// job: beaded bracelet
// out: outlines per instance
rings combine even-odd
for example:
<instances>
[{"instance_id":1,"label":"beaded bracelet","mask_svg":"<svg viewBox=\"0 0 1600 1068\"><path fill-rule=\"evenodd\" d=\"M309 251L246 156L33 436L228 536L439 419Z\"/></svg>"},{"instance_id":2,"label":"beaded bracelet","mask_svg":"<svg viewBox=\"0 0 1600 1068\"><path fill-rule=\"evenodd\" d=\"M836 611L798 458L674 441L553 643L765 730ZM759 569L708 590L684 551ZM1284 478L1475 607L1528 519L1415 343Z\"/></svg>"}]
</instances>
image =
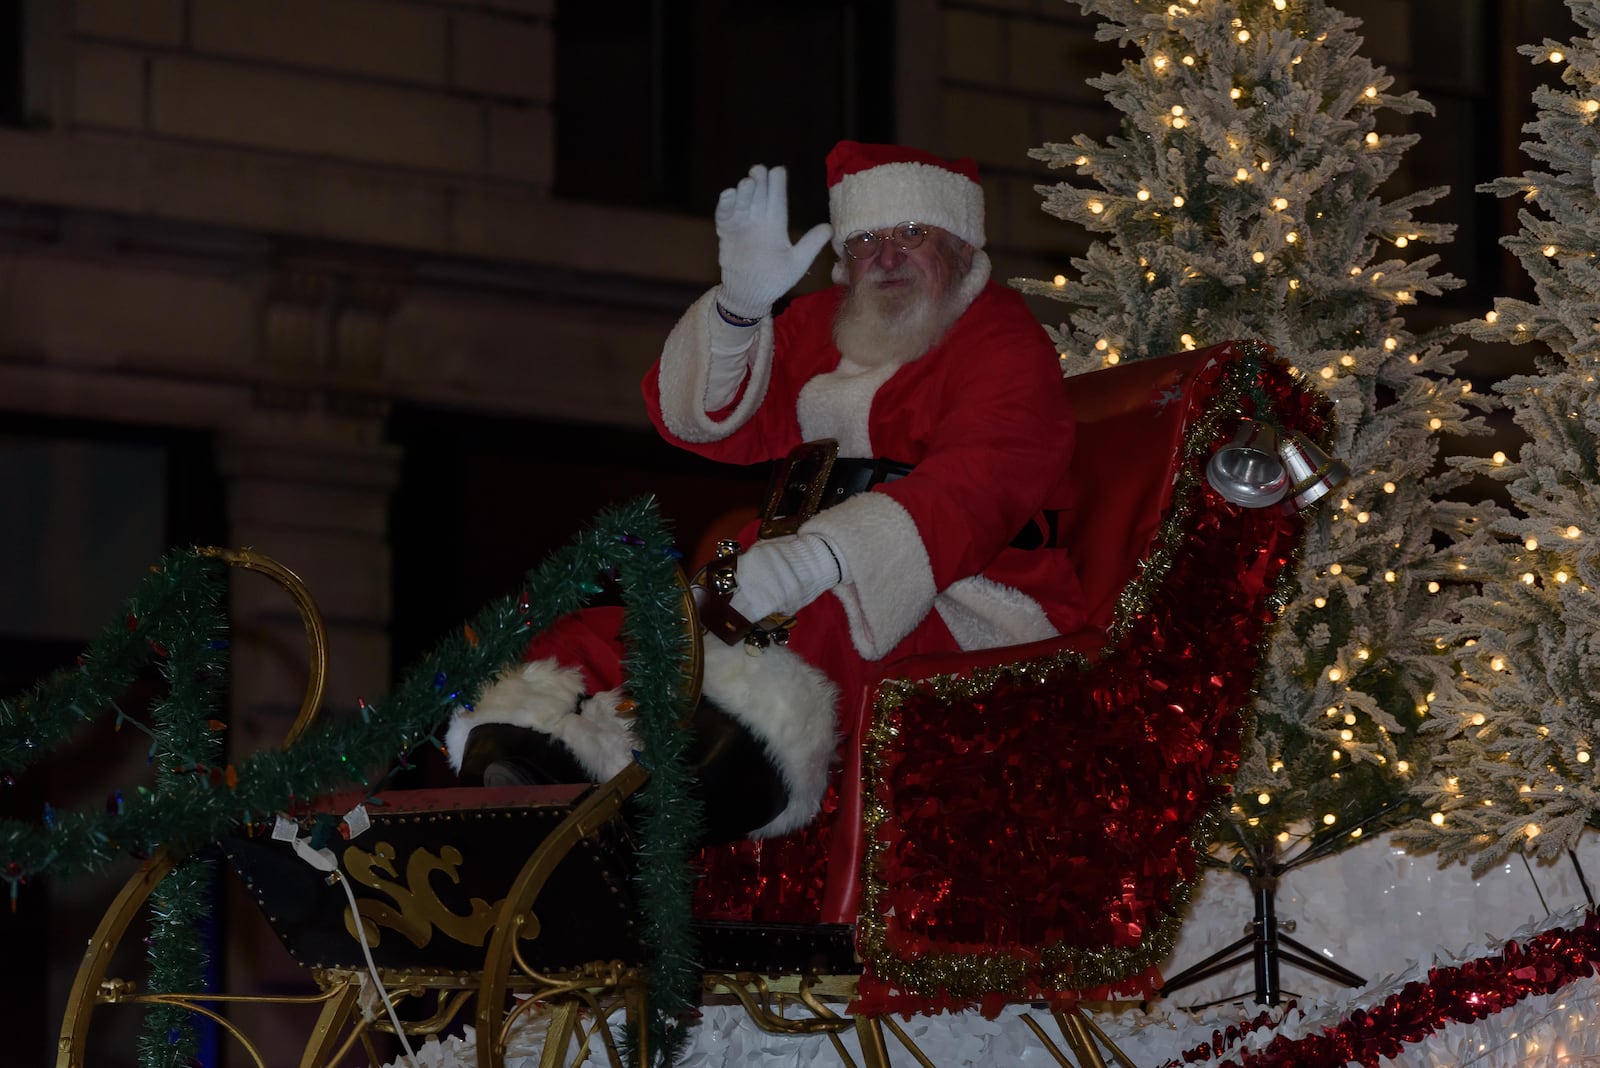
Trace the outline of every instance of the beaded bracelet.
<instances>
[{"instance_id":1,"label":"beaded bracelet","mask_svg":"<svg viewBox=\"0 0 1600 1068\"><path fill-rule=\"evenodd\" d=\"M714 302L717 313L726 322L737 327L750 327L756 325L762 317L748 318L736 315L730 312L718 302Z\"/></svg>"}]
</instances>

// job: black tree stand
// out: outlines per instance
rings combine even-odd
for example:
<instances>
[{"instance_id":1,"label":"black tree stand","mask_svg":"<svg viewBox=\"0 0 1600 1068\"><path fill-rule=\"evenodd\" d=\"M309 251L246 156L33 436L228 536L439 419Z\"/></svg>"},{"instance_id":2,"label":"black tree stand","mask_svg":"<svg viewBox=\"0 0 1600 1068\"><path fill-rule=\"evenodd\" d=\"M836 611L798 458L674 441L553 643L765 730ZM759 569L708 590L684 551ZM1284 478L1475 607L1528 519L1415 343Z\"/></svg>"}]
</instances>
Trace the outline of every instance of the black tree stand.
<instances>
[{"instance_id":1,"label":"black tree stand","mask_svg":"<svg viewBox=\"0 0 1600 1068\"><path fill-rule=\"evenodd\" d=\"M1356 989L1367 984L1365 979L1337 962L1323 957L1285 932L1293 929L1293 921L1280 923L1275 916L1274 900L1279 878L1288 871L1336 852L1331 838L1288 859L1281 858L1276 843L1242 840L1243 852L1228 864L1204 854L1199 859L1207 866L1243 874L1249 881L1256 911L1243 937L1164 981L1162 997L1249 961L1254 969L1254 999L1258 1004L1277 1005L1285 992L1280 987L1280 962ZM1596 908L1595 899L1575 850L1567 851L1590 909ZM1393 804L1359 824L1362 829L1391 826L1391 818L1402 806ZM1194 1010L1243 999L1243 993L1188 1007Z\"/></svg>"},{"instance_id":2,"label":"black tree stand","mask_svg":"<svg viewBox=\"0 0 1600 1068\"><path fill-rule=\"evenodd\" d=\"M1276 919L1274 899L1280 876L1294 868L1333 852L1332 847L1313 847L1285 861L1279 854L1275 842L1245 843L1246 852L1229 865L1205 855L1202 861L1216 867L1246 875L1254 898L1255 914L1243 937L1164 981L1161 996L1170 996L1173 992L1250 961L1254 972L1254 999L1258 1004L1277 1005L1285 992L1280 985L1280 964L1287 964L1355 989L1365 985L1367 980L1336 962L1317 955L1315 951L1284 932L1293 929L1293 921L1282 924ZM1196 1010L1244 998L1243 993L1189 1007Z\"/></svg>"}]
</instances>

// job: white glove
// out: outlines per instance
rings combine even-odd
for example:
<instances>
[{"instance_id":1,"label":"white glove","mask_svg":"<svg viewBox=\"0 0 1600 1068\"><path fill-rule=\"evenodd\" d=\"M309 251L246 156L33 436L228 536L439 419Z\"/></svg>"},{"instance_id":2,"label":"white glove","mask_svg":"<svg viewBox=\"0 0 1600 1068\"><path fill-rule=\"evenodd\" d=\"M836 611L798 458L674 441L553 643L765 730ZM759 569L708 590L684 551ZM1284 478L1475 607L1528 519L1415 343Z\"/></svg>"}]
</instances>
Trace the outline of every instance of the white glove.
<instances>
[{"instance_id":1,"label":"white glove","mask_svg":"<svg viewBox=\"0 0 1600 1068\"><path fill-rule=\"evenodd\" d=\"M728 604L745 619L756 622L774 613L791 615L848 578L844 562L821 536L808 532L756 542L739 557L736 573L737 588Z\"/></svg>"},{"instance_id":2,"label":"white glove","mask_svg":"<svg viewBox=\"0 0 1600 1068\"><path fill-rule=\"evenodd\" d=\"M733 401L748 372L750 364L749 354L757 333L752 327L730 325L714 309L709 315L710 354L703 408L709 413L725 407Z\"/></svg>"},{"instance_id":3,"label":"white glove","mask_svg":"<svg viewBox=\"0 0 1600 1068\"><path fill-rule=\"evenodd\" d=\"M722 282L716 300L730 314L751 320L767 315L773 303L795 286L831 236L831 226L825 222L814 227L792 245L788 234L787 179L785 167L767 168L756 164L735 188L722 191L715 212Z\"/></svg>"}]
</instances>

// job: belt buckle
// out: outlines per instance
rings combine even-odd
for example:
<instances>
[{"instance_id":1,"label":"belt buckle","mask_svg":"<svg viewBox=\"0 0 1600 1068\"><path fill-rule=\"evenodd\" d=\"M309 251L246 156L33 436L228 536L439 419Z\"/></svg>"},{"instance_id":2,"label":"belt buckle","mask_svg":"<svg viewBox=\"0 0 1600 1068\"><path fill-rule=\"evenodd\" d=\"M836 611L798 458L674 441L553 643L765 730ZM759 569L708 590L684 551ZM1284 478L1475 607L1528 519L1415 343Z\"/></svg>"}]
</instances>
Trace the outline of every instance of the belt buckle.
<instances>
[{"instance_id":1,"label":"belt buckle","mask_svg":"<svg viewBox=\"0 0 1600 1068\"><path fill-rule=\"evenodd\" d=\"M761 513L759 537L768 538L792 534L806 521L820 510L824 493L839 450L838 442L832 438L797 445L777 466L770 481Z\"/></svg>"}]
</instances>

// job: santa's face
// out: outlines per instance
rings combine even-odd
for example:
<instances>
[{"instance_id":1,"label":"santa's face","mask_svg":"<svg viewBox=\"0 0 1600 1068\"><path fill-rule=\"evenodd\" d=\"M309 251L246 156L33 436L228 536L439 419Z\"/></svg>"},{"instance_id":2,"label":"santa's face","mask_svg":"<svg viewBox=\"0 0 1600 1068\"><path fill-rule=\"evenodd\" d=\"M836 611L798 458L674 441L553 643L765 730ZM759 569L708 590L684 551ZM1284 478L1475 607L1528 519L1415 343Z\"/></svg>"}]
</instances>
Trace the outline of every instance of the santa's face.
<instances>
[{"instance_id":1,"label":"santa's face","mask_svg":"<svg viewBox=\"0 0 1600 1068\"><path fill-rule=\"evenodd\" d=\"M919 246L908 250L899 248L891 241L881 241L873 257L848 260L848 293L835 319L833 335L841 354L853 364L866 367L903 364L924 354L940 339L965 308L958 293L960 283L972 266L973 248L943 231L934 230Z\"/></svg>"},{"instance_id":2,"label":"santa's face","mask_svg":"<svg viewBox=\"0 0 1600 1068\"><path fill-rule=\"evenodd\" d=\"M853 291L864 291L863 296L886 311L899 311L922 298L939 305L970 266L973 253L972 247L937 227L924 227L928 236L913 249L901 249L886 230L882 231L873 256L862 259L847 258L847 281Z\"/></svg>"}]
</instances>

